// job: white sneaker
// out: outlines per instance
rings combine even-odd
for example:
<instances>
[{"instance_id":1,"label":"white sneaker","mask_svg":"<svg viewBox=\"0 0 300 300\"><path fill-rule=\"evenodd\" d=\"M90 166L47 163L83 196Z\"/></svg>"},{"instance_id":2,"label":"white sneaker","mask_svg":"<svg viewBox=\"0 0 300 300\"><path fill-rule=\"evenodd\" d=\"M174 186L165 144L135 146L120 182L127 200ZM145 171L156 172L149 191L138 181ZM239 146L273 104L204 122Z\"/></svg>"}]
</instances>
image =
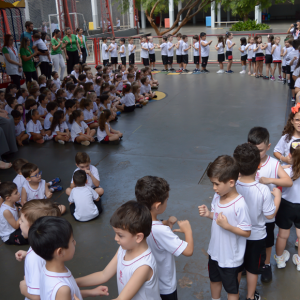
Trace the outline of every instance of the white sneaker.
<instances>
[{"instance_id":1,"label":"white sneaker","mask_svg":"<svg viewBox=\"0 0 300 300\"><path fill-rule=\"evenodd\" d=\"M292 259L294 264L297 266L297 271L300 271L300 259L299 261L298 256L299 255L295 254L293 255L293 259Z\"/></svg>"},{"instance_id":2,"label":"white sneaker","mask_svg":"<svg viewBox=\"0 0 300 300\"><path fill-rule=\"evenodd\" d=\"M220 74L222 73L222 70L220 70L215 73Z\"/></svg>"},{"instance_id":3,"label":"white sneaker","mask_svg":"<svg viewBox=\"0 0 300 300\"><path fill-rule=\"evenodd\" d=\"M80 143L82 144L80 145L89 146L90 144L90 142L88 141L84 141Z\"/></svg>"},{"instance_id":4,"label":"white sneaker","mask_svg":"<svg viewBox=\"0 0 300 300\"><path fill-rule=\"evenodd\" d=\"M278 269L279 268L284 268L286 267L286 263L289 259L290 257L290 253L286 250L284 250L283 255L279 259L275 253L274 257L275 260L277 264ZM299 269L300 271L300 267L299 265ZM300 262L299 263L300 265Z\"/></svg>"},{"instance_id":5,"label":"white sneaker","mask_svg":"<svg viewBox=\"0 0 300 300\"><path fill-rule=\"evenodd\" d=\"M62 140L58 140L58 143L63 144L64 144L66 143Z\"/></svg>"}]
</instances>

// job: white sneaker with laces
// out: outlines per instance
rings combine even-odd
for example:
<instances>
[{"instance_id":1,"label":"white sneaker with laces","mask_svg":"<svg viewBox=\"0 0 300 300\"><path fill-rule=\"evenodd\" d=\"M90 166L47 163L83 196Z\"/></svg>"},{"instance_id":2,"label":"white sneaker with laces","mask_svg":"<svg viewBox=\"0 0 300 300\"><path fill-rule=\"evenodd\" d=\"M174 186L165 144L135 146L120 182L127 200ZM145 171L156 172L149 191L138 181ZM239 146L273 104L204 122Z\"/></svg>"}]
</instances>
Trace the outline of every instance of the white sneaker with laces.
<instances>
[{"instance_id":1,"label":"white sneaker with laces","mask_svg":"<svg viewBox=\"0 0 300 300\"><path fill-rule=\"evenodd\" d=\"M242 74L246 74L246 72L247 71L243 70L239 73Z\"/></svg>"},{"instance_id":2,"label":"white sneaker with laces","mask_svg":"<svg viewBox=\"0 0 300 300\"><path fill-rule=\"evenodd\" d=\"M295 254L293 255L293 259L292 259L294 264L297 266L297 271L300 271L300 259L299 261L298 256L299 255Z\"/></svg>"},{"instance_id":3,"label":"white sneaker with laces","mask_svg":"<svg viewBox=\"0 0 300 300\"><path fill-rule=\"evenodd\" d=\"M290 257L290 253L286 250L284 250L283 255L279 258L275 253L274 258L276 262L277 264L278 269L279 268L284 268L286 267L286 263L289 259ZM300 265L300 262L299 263ZM300 266L299 267L300 269Z\"/></svg>"},{"instance_id":4,"label":"white sneaker with laces","mask_svg":"<svg viewBox=\"0 0 300 300\"><path fill-rule=\"evenodd\" d=\"M219 74L223 73L222 70L219 70L215 73Z\"/></svg>"},{"instance_id":5,"label":"white sneaker with laces","mask_svg":"<svg viewBox=\"0 0 300 300\"><path fill-rule=\"evenodd\" d=\"M58 143L63 144L64 144L66 143L62 140L58 140Z\"/></svg>"}]
</instances>

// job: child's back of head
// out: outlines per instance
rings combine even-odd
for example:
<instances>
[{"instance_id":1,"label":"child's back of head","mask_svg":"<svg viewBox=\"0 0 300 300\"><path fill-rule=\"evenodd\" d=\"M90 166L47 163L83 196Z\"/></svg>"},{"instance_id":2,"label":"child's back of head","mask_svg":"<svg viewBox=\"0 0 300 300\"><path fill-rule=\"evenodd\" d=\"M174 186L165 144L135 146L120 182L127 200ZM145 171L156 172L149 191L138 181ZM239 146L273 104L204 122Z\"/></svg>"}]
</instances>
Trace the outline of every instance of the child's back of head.
<instances>
[{"instance_id":1,"label":"child's back of head","mask_svg":"<svg viewBox=\"0 0 300 300\"><path fill-rule=\"evenodd\" d=\"M89 155L85 152L78 152L75 157L76 166L77 165L81 164L90 163L91 161Z\"/></svg>"},{"instance_id":2,"label":"child's back of head","mask_svg":"<svg viewBox=\"0 0 300 300\"><path fill-rule=\"evenodd\" d=\"M251 129L248 135L248 143L250 143L257 146L263 143L267 145L269 145L269 133L267 129L262 127L255 127Z\"/></svg>"},{"instance_id":3,"label":"child's back of head","mask_svg":"<svg viewBox=\"0 0 300 300\"><path fill-rule=\"evenodd\" d=\"M76 187L80 187L85 186L85 185L87 181L87 176L85 171L83 170L76 170L78 171L74 172L73 177L73 181Z\"/></svg>"},{"instance_id":4,"label":"child's back of head","mask_svg":"<svg viewBox=\"0 0 300 300\"><path fill-rule=\"evenodd\" d=\"M20 158L18 159L17 159L13 162L12 166L15 171L15 172L19 174L21 172L21 168L27 163L28 163L28 161L24 159Z\"/></svg>"}]
</instances>

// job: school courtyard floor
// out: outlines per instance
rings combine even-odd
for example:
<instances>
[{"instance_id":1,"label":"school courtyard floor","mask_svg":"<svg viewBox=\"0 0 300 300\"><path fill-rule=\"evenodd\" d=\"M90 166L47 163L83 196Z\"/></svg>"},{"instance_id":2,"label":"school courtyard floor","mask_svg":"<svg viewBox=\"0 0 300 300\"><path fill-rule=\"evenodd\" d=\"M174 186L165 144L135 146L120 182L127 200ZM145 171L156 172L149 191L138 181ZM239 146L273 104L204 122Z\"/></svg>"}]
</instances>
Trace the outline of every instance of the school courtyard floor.
<instances>
[{"instance_id":1,"label":"school courtyard floor","mask_svg":"<svg viewBox=\"0 0 300 300\"><path fill-rule=\"evenodd\" d=\"M76 223L68 210L64 217L73 224L74 234L77 244L74 259L66 264L76 278L103 269L114 255L118 248L109 220L114 211L123 203L134 198L134 189L137 179L146 175L154 175L164 177L170 184L171 189L167 210L160 218L167 218L173 214L179 220L188 219L192 226L195 245L194 255L189 258L181 256L176 258L179 299L211 299L207 265L207 250L210 237L211 220L200 218L197 207L203 203L209 206L214 193L212 187L204 173L209 163L222 154L232 154L236 146L246 142L248 131L254 126L263 126L269 128L272 146L278 142L285 123L286 112L289 108L288 95L288 88L280 83L256 79L247 75L239 75L240 66L233 66L234 74L216 74L217 66L209 66L210 74L186 75L168 75L160 73L154 76L161 82L159 90L166 93L166 97L159 101L153 101L143 108L129 114L122 114L117 122L111 126L124 133L123 141L118 145L101 145L97 142L89 147L71 144L61 145L50 141L42 145L31 144L20 149L18 153L11 155L10 160L21 157L37 164L43 172L43 178L49 180L57 176L61 177L64 190L68 187L75 167L74 156L77 151L86 151L90 156L93 164L98 168L105 193L102 198L104 209L103 214L96 220L86 223ZM14 254L19 248L27 251L28 247L8 246L2 243L0 247L0 298L4 300L19 300L23 299L19 291L19 282L24 277L24 265L15 260ZM299 299L300 288L299 283L300 275L290 259L285 269L276 269L275 262L272 257L273 282L266 285L258 281L257 289L264 299ZM110 293L109 300L118 296L115 276L107 284ZM0 181L13 180L15 173L11 170L0 170ZM68 206L68 201L65 192L53 194L53 200ZM293 229L287 247L292 254L297 253L294 244L296 237ZM245 299L246 293L245 277L241 282L241 299ZM227 299L224 290L221 299Z\"/></svg>"}]
</instances>

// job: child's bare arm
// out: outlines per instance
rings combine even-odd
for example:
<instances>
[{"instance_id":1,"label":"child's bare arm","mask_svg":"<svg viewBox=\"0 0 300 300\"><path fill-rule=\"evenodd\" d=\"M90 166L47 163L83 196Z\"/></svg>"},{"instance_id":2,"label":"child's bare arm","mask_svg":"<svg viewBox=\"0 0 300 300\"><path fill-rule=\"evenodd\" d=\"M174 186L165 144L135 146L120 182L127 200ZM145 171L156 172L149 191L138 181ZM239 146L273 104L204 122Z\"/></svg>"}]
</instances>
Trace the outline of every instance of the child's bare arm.
<instances>
[{"instance_id":1,"label":"child's bare arm","mask_svg":"<svg viewBox=\"0 0 300 300\"><path fill-rule=\"evenodd\" d=\"M21 281L19 285L20 290L21 294L31 300L40 300L40 296L38 295L29 294L28 292L28 288L26 284L25 278L24 276L24 280Z\"/></svg>"},{"instance_id":2,"label":"child's bare arm","mask_svg":"<svg viewBox=\"0 0 300 300\"><path fill-rule=\"evenodd\" d=\"M51 193L47 184L46 182L45 184L45 197L46 195L47 199L50 199L52 197L52 193Z\"/></svg>"},{"instance_id":3,"label":"child's bare arm","mask_svg":"<svg viewBox=\"0 0 300 300\"><path fill-rule=\"evenodd\" d=\"M278 172L278 177L280 178L268 178L264 177L260 178L259 182L263 184L274 184L277 186L287 187L291 187L293 185L293 181L292 180L287 173L286 173L281 165L279 165Z\"/></svg>"},{"instance_id":4,"label":"child's bare arm","mask_svg":"<svg viewBox=\"0 0 300 300\"><path fill-rule=\"evenodd\" d=\"M19 226L19 221L17 220L15 220L14 216L12 214L9 210L5 210L3 213L4 218L5 218L10 225L15 229L18 229L20 225Z\"/></svg>"},{"instance_id":5,"label":"child's bare arm","mask_svg":"<svg viewBox=\"0 0 300 300\"><path fill-rule=\"evenodd\" d=\"M185 221L179 221L177 222L180 228L181 229L176 229L172 231L177 232L181 232L185 234L185 239L188 244L186 248L182 253L185 256L192 256L194 248L194 245L192 231L190 224L188 220L183 220Z\"/></svg>"},{"instance_id":6,"label":"child's bare arm","mask_svg":"<svg viewBox=\"0 0 300 300\"><path fill-rule=\"evenodd\" d=\"M57 292L56 295L55 300L72 300L71 290L69 286L63 285L65 286L60 287Z\"/></svg>"},{"instance_id":7,"label":"child's bare arm","mask_svg":"<svg viewBox=\"0 0 300 300\"><path fill-rule=\"evenodd\" d=\"M21 205L23 206L27 201L27 193L24 187L22 188L21 197Z\"/></svg>"}]
</instances>

